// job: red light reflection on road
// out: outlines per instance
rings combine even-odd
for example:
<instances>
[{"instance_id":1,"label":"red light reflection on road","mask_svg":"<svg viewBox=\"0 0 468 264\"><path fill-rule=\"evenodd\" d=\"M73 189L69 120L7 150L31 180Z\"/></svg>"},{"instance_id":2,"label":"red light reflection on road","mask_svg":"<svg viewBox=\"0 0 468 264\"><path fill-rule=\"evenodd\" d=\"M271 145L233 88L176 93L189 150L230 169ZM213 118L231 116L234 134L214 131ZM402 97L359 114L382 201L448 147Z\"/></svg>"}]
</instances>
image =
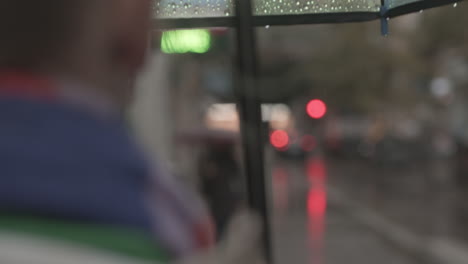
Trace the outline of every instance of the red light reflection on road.
<instances>
[{"instance_id":1,"label":"red light reflection on road","mask_svg":"<svg viewBox=\"0 0 468 264\"><path fill-rule=\"evenodd\" d=\"M307 204L309 217L315 219L324 217L326 212L327 202L326 192L325 192L324 188L317 187L319 188L313 188L309 191Z\"/></svg>"},{"instance_id":2,"label":"red light reflection on road","mask_svg":"<svg viewBox=\"0 0 468 264\"><path fill-rule=\"evenodd\" d=\"M275 168L273 172L273 204L276 210L278 210L280 214L281 213L285 212L287 209L289 200L288 197L288 180L289 180L287 171L283 168Z\"/></svg>"},{"instance_id":3,"label":"red light reflection on road","mask_svg":"<svg viewBox=\"0 0 468 264\"><path fill-rule=\"evenodd\" d=\"M323 159L321 158L311 158L313 159L309 159L306 166L307 166L307 174L310 184L325 184L327 171L325 163Z\"/></svg>"},{"instance_id":4,"label":"red light reflection on road","mask_svg":"<svg viewBox=\"0 0 468 264\"><path fill-rule=\"evenodd\" d=\"M307 161L306 170L310 185L311 186L308 194L307 201L308 223L311 247L311 263L316 264L323 264L323 251L325 224L327 205L327 200L326 183L327 173L325 161L321 158L313 158Z\"/></svg>"},{"instance_id":5,"label":"red light reflection on road","mask_svg":"<svg viewBox=\"0 0 468 264\"><path fill-rule=\"evenodd\" d=\"M313 151L316 148L317 144L316 139L314 136L310 135L306 135L302 137L302 139L301 146L304 151L309 152Z\"/></svg>"}]
</instances>

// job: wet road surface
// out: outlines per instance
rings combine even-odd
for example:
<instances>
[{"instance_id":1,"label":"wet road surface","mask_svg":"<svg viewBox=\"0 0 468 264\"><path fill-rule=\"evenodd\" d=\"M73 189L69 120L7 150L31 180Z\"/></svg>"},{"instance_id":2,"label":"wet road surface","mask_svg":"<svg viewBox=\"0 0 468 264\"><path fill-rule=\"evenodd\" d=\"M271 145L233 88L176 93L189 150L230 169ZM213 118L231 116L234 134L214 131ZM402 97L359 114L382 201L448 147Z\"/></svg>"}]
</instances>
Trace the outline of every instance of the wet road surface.
<instances>
[{"instance_id":1,"label":"wet road surface","mask_svg":"<svg viewBox=\"0 0 468 264\"><path fill-rule=\"evenodd\" d=\"M272 190L272 214L275 259L277 264L296 263L319 264L409 264L468 263L467 247L454 230L457 209L460 199L459 195L451 189L452 185L439 175L447 172L446 164L435 164L440 168L426 168L422 171L416 168L401 169L397 172L393 170L377 168L355 162L327 160L318 156L302 162L276 159L272 164L270 175Z\"/></svg>"}]
</instances>

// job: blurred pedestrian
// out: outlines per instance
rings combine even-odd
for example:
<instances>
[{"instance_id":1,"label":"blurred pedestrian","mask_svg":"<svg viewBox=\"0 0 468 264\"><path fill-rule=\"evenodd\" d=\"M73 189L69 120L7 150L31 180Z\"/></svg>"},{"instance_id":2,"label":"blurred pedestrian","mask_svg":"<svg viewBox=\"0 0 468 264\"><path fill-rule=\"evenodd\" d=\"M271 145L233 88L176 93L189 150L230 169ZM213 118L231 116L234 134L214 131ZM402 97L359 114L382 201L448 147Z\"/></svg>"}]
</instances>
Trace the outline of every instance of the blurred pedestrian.
<instances>
[{"instance_id":1,"label":"blurred pedestrian","mask_svg":"<svg viewBox=\"0 0 468 264\"><path fill-rule=\"evenodd\" d=\"M199 161L199 174L201 181L201 190L209 206L215 220L219 239L224 233L230 220L236 212L240 210L244 203L243 198L246 198L245 187L241 175L241 169L239 164L236 160L234 150L235 146L231 143L216 143L216 142L206 146L204 152Z\"/></svg>"},{"instance_id":2,"label":"blurred pedestrian","mask_svg":"<svg viewBox=\"0 0 468 264\"><path fill-rule=\"evenodd\" d=\"M120 116L121 109L128 103L131 92L131 82L143 64L150 30L151 0L81 0L77 1L55 0L0 0L0 132L0 245L3 231L37 235L109 250L130 256L163 261L187 255L212 245L213 236L208 215L196 198L187 194L158 166L150 166L127 132ZM34 248L25 246L30 249L19 255L27 259L27 254L33 254ZM0 263L3 255L15 252L0 249ZM36 242L37 249L49 244ZM55 257L52 250L47 257ZM22 249L18 243L16 251Z\"/></svg>"}]
</instances>

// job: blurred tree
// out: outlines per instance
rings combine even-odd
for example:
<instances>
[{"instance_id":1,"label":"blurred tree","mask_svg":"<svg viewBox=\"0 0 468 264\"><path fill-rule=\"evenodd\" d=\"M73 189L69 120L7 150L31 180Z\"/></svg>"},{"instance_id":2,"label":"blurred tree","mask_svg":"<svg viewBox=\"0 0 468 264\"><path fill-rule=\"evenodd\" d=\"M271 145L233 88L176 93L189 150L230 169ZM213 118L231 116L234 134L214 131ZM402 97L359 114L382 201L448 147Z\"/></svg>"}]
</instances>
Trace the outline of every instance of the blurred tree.
<instances>
[{"instance_id":1,"label":"blurred tree","mask_svg":"<svg viewBox=\"0 0 468 264\"><path fill-rule=\"evenodd\" d=\"M402 40L400 36L396 35L385 37L380 36L377 23L342 25L332 26L329 43L321 52L315 54L304 70L308 72L311 85L310 95L323 97L333 108L347 110L352 109L357 112L368 112L382 109L388 104L401 106L401 108L408 107L415 104L418 99L419 89L414 89L420 76L423 72L419 66L419 62L409 48L406 42Z\"/></svg>"},{"instance_id":2,"label":"blurred tree","mask_svg":"<svg viewBox=\"0 0 468 264\"><path fill-rule=\"evenodd\" d=\"M458 4L456 8L450 6L432 10L423 16L419 31L416 37L412 39L415 44L414 47L415 51L422 56L422 59L431 59L439 54L443 50L449 48L454 48L459 49L463 52L464 56L468 56L468 32L466 29L466 25L468 25L468 16L466 15L468 11L468 5L462 2Z\"/></svg>"},{"instance_id":3,"label":"blurred tree","mask_svg":"<svg viewBox=\"0 0 468 264\"><path fill-rule=\"evenodd\" d=\"M427 102L429 95L429 84L440 64L438 59L446 49L456 49L464 58L468 57L468 31L463 29L468 23L468 5L459 3L457 8L449 7L430 10L421 14L414 14L391 20L391 35L385 38L380 35L378 22L302 27L292 27L264 30L260 33L261 39L266 45L261 45L262 59L262 76L265 80L262 86L263 93L268 100L288 100L298 95L323 98L334 109L339 111L369 113L391 107L403 112L410 111L423 102ZM268 34L275 37L265 40ZM304 49L304 43L308 44L308 49Z\"/></svg>"}]
</instances>

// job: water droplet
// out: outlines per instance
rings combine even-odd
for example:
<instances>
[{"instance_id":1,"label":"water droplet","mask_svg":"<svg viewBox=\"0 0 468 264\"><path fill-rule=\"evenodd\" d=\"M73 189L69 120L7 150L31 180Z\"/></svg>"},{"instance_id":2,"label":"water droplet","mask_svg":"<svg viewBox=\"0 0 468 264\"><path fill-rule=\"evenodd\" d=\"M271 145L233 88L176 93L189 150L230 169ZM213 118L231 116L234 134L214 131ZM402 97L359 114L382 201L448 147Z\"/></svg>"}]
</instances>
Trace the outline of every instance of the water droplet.
<instances>
[{"instance_id":1,"label":"water droplet","mask_svg":"<svg viewBox=\"0 0 468 264\"><path fill-rule=\"evenodd\" d=\"M458 3L454 3L453 6L455 9L458 5Z\"/></svg>"},{"instance_id":2,"label":"water droplet","mask_svg":"<svg viewBox=\"0 0 468 264\"><path fill-rule=\"evenodd\" d=\"M420 10L419 13L423 13L423 10Z\"/></svg>"},{"instance_id":3,"label":"water droplet","mask_svg":"<svg viewBox=\"0 0 468 264\"><path fill-rule=\"evenodd\" d=\"M270 25L266 25L265 28L268 29L270 28Z\"/></svg>"}]
</instances>

